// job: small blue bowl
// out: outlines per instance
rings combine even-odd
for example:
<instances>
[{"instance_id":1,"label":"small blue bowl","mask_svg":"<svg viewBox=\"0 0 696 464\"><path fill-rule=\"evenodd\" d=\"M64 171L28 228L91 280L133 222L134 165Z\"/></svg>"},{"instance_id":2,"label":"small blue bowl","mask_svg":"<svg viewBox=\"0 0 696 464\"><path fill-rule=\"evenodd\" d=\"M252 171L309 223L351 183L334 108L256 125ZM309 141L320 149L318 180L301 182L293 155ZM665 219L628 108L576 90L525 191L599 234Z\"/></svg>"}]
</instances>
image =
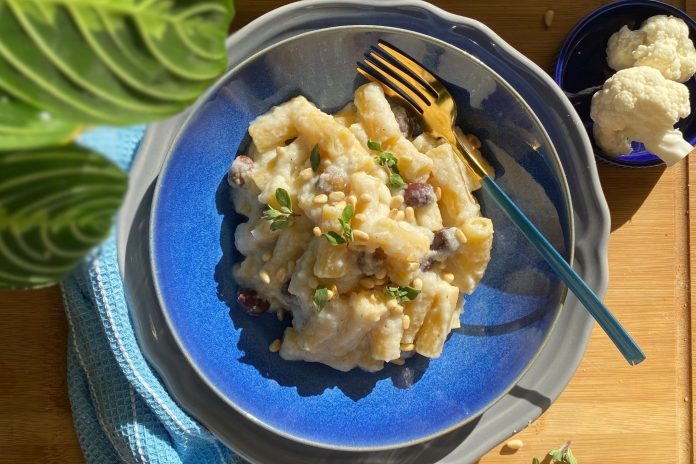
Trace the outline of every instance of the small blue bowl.
<instances>
[{"instance_id":1,"label":"small blue bowl","mask_svg":"<svg viewBox=\"0 0 696 464\"><path fill-rule=\"evenodd\" d=\"M661 2L650 0L625 0L608 4L592 12L580 21L570 32L563 44L555 68L555 80L569 98L582 120L592 142L595 155L601 160L624 167L646 167L664 164L660 158L645 149L641 143L633 142L632 146L633 150L630 154L619 156L607 156L594 142L592 132L593 122L590 117L591 99L594 92L588 89L598 89L615 71L607 65L605 52L607 43L611 35L625 25L632 30L639 28L642 22L655 15L670 15L683 19L690 29L690 36L693 41L696 37L696 21L679 9ZM679 121L676 127L681 130L686 140L693 145L696 141L696 119L693 112L688 117ZM689 88L691 108L696 107L696 80L692 78L684 84Z\"/></svg>"},{"instance_id":2,"label":"small blue bowl","mask_svg":"<svg viewBox=\"0 0 696 464\"><path fill-rule=\"evenodd\" d=\"M388 364L382 372L339 372L321 364L285 361L267 347L282 334L287 323L281 323L272 315L250 317L235 304L237 287L230 270L241 257L234 247L233 232L243 218L234 213L225 176L230 162L246 145L248 123L271 107L301 93L327 112L335 111L351 100L355 89L364 82L354 68L365 52L381 38L395 44L440 76L457 100L461 128L478 136L502 186L566 258L571 261L574 247L572 210L565 177L553 147L537 118L510 84L470 54L432 38L400 29L372 26L353 26L325 29L296 36L256 54L225 75L197 105L173 144L157 184L152 211L151 262L160 302L171 331L191 366L223 400L254 422L281 436L312 446L341 450L362 451L397 448L434 438L475 419L509 391L537 357L560 313L567 291L540 256L488 197L478 196L484 213L494 221L495 233L492 256L483 281L467 301L459 329L452 332L439 359L413 357L403 366ZM472 41L470 53L482 51Z\"/></svg>"}]
</instances>

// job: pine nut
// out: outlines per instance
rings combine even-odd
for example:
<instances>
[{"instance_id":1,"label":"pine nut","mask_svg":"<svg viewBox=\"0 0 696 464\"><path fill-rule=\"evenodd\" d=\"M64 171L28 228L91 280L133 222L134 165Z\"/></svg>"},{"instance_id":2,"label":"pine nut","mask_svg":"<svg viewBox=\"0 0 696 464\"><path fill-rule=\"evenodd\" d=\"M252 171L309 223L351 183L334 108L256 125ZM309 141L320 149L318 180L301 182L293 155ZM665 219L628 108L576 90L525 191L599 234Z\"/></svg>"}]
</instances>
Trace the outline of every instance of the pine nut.
<instances>
[{"instance_id":1,"label":"pine nut","mask_svg":"<svg viewBox=\"0 0 696 464\"><path fill-rule=\"evenodd\" d=\"M383 268L381 269L375 273L375 277L380 280L384 279L385 278L387 274L387 270Z\"/></svg>"},{"instance_id":2,"label":"pine nut","mask_svg":"<svg viewBox=\"0 0 696 464\"><path fill-rule=\"evenodd\" d=\"M398 210L395 219L397 221L402 221L405 219L405 215L404 211L400 210Z\"/></svg>"},{"instance_id":3,"label":"pine nut","mask_svg":"<svg viewBox=\"0 0 696 464\"><path fill-rule=\"evenodd\" d=\"M323 159L321 163L323 167L327 167L331 165L332 163L332 161L328 159Z\"/></svg>"},{"instance_id":4,"label":"pine nut","mask_svg":"<svg viewBox=\"0 0 696 464\"><path fill-rule=\"evenodd\" d=\"M313 234L315 237L319 237L322 235L322 231L320 227L316 226L312 229Z\"/></svg>"},{"instance_id":5,"label":"pine nut","mask_svg":"<svg viewBox=\"0 0 696 464\"><path fill-rule=\"evenodd\" d=\"M404 201L404 197L401 195L397 195L392 198L390 202L390 208L398 208Z\"/></svg>"},{"instance_id":6,"label":"pine nut","mask_svg":"<svg viewBox=\"0 0 696 464\"><path fill-rule=\"evenodd\" d=\"M328 202L328 198L327 195L323 194L318 194L320 195L316 195L313 199L313 203L316 204L325 204Z\"/></svg>"},{"instance_id":7,"label":"pine nut","mask_svg":"<svg viewBox=\"0 0 696 464\"><path fill-rule=\"evenodd\" d=\"M518 439L514 439L508 441L505 446L510 449L514 450L518 450L522 448L524 444L522 440Z\"/></svg>"},{"instance_id":8,"label":"pine nut","mask_svg":"<svg viewBox=\"0 0 696 464\"><path fill-rule=\"evenodd\" d=\"M408 264L408 270L410 271L414 271L419 269L420 268L420 264L417 262L412 262Z\"/></svg>"},{"instance_id":9,"label":"pine nut","mask_svg":"<svg viewBox=\"0 0 696 464\"><path fill-rule=\"evenodd\" d=\"M388 309L394 309L398 306L398 302L394 299L389 299L386 305Z\"/></svg>"},{"instance_id":10,"label":"pine nut","mask_svg":"<svg viewBox=\"0 0 696 464\"><path fill-rule=\"evenodd\" d=\"M471 134L467 134L466 137L469 142L475 149L479 149L481 147L481 143L479 139L475 135Z\"/></svg>"},{"instance_id":11,"label":"pine nut","mask_svg":"<svg viewBox=\"0 0 696 464\"><path fill-rule=\"evenodd\" d=\"M450 283L452 283L454 279L454 274L447 272L442 274L442 278L445 282Z\"/></svg>"},{"instance_id":12,"label":"pine nut","mask_svg":"<svg viewBox=\"0 0 696 464\"><path fill-rule=\"evenodd\" d=\"M423 282L422 279L418 278L415 278L413 282L413 288L415 288L417 290L421 290L423 286Z\"/></svg>"},{"instance_id":13,"label":"pine nut","mask_svg":"<svg viewBox=\"0 0 696 464\"><path fill-rule=\"evenodd\" d=\"M307 181L311 179L313 175L313 170L310 168L306 168L300 172L300 178L305 181Z\"/></svg>"},{"instance_id":14,"label":"pine nut","mask_svg":"<svg viewBox=\"0 0 696 464\"><path fill-rule=\"evenodd\" d=\"M435 188L435 192L437 200L440 201L442 197L442 190L439 186Z\"/></svg>"},{"instance_id":15,"label":"pine nut","mask_svg":"<svg viewBox=\"0 0 696 464\"><path fill-rule=\"evenodd\" d=\"M359 222L364 222L368 219L367 218L364 213L359 213L354 216L354 219Z\"/></svg>"},{"instance_id":16,"label":"pine nut","mask_svg":"<svg viewBox=\"0 0 696 464\"><path fill-rule=\"evenodd\" d=\"M267 271L260 271L259 276L262 281L266 284L270 284L271 279Z\"/></svg>"},{"instance_id":17,"label":"pine nut","mask_svg":"<svg viewBox=\"0 0 696 464\"><path fill-rule=\"evenodd\" d=\"M547 10L544 15L544 23L547 28L550 28L552 24L555 14L554 10Z\"/></svg>"},{"instance_id":18,"label":"pine nut","mask_svg":"<svg viewBox=\"0 0 696 464\"><path fill-rule=\"evenodd\" d=\"M455 236L461 244L466 244L467 242L467 238L463 231L460 229L456 229L455 234Z\"/></svg>"},{"instance_id":19,"label":"pine nut","mask_svg":"<svg viewBox=\"0 0 696 464\"><path fill-rule=\"evenodd\" d=\"M353 230L353 235L354 239L365 242L370 240L370 238L369 234L361 230L357 229Z\"/></svg>"},{"instance_id":20,"label":"pine nut","mask_svg":"<svg viewBox=\"0 0 696 464\"><path fill-rule=\"evenodd\" d=\"M347 197L349 203L350 203L354 209L357 203L357 199L355 195L349 195L348 198Z\"/></svg>"},{"instance_id":21,"label":"pine nut","mask_svg":"<svg viewBox=\"0 0 696 464\"><path fill-rule=\"evenodd\" d=\"M370 289L374 288L375 284L373 279L371 278L365 277L367 278L361 278L359 282L360 286L366 289Z\"/></svg>"},{"instance_id":22,"label":"pine nut","mask_svg":"<svg viewBox=\"0 0 696 464\"><path fill-rule=\"evenodd\" d=\"M410 317L407 315L403 315L402 317L402 321L403 329L405 330L409 329L410 325ZM413 349L413 344L410 344L411 348L405 351L409 351Z\"/></svg>"},{"instance_id":23,"label":"pine nut","mask_svg":"<svg viewBox=\"0 0 696 464\"><path fill-rule=\"evenodd\" d=\"M329 194L329 200L333 203L341 201L345 199L345 193L341 191L334 191Z\"/></svg>"},{"instance_id":24,"label":"pine nut","mask_svg":"<svg viewBox=\"0 0 696 464\"><path fill-rule=\"evenodd\" d=\"M275 353L279 351L282 343L280 339L276 339L271 343L269 347L269 351Z\"/></svg>"},{"instance_id":25,"label":"pine nut","mask_svg":"<svg viewBox=\"0 0 696 464\"><path fill-rule=\"evenodd\" d=\"M406 220L411 223L415 221L415 213L413 207L408 206L410 207L405 208L404 212Z\"/></svg>"},{"instance_id":26,"label":"pine nut","mask_svg":"<svg viewBox=\"0 0 696 464\"><path fill-rule=\"evenodd\" d=\"M360 198L360 201L367 203L371 202L372 201L372 197L370 194L366 193L362 193L359 198Z\"/></svg>"}]
</instances>

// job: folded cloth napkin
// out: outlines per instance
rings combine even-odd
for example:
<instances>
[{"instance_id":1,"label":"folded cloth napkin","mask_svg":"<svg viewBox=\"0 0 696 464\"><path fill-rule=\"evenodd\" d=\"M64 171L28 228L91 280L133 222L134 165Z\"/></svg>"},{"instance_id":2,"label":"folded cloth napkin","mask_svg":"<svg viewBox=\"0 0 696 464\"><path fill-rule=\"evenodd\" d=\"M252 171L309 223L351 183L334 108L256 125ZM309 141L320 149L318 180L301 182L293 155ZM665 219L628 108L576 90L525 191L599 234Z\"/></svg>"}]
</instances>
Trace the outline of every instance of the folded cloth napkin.
<instances>
[{"instance_id":1,"label":"folded cloth napkin","mask_svg":"<svg viewBox=\"0 0 696 464\"><path fill-rule=\"evenodd\" d=\"M245 463L178 406L166 390L161 380L144 358L136 341L118 268L115 237L113 233L108 240L93 252L62 284L69 329L68 364L68 385L76 431L87 462L102 464L123 462L146 463ZM125 170L129 168L144 132L144 126L126 128L103 128L84 134L78 142L105 155Z\"/></svg>"}]
</instances>

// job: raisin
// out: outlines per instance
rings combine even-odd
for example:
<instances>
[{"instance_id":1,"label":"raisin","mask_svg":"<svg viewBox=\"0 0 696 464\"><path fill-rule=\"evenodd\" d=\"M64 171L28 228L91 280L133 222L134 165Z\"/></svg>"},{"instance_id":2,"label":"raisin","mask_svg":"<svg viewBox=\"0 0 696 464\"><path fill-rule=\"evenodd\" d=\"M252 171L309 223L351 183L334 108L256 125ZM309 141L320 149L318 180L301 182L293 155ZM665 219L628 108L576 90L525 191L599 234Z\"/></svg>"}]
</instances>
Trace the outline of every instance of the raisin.
<instances>
[{"instance_id":1,"label":"raisin","mask_svg":"<svg viewBox=\"0 0 696 464\"><path fill-rule=\"evenodd\" d=\"M456 236L456 228L444 228L435 232L433 240L430 247L431 250L449 253L456 251L458 248L460 243Z\"/></svg>"},{"instance_id":2,"label":"raisin","mask_svg":"<svg viewBox=\"0 0 696 464\"><path fill-rule=\"evenodd\" d=\"M237 187L243 186L250 177L254 167L254 162L249 156L241 155L235 158L228 171L228 182L230 186Z\"/></svg>"},{"instance_id":3,"label":"raisin","mask_svg":"<svg viewBox=\"0 0 696 464\"><path fill-rule=\"evenodd\" d=\"M413 134L413 128L414 124L410 116L404 107L400 105L392 105L392 111L394 115L399 126L400 131L403 136L410 139Z\"/></svg>"},{"instance_id":4,"label":"raisin","mask_svg":"<svg viewBox=\"0 0 696 464\"><path fill-rule=\"evenodd\" d=\"M425 260L421 263L420 270L424 272L427 272L431 270L433 264L433 260L429 258Z\"/></svg>"},{"instance_id":5,"label":"raisin","mask_svg":"<svg viewBox=\"0 0 696 464\"><path fill-rule=\"evenodd\" d=\"M435 202L437 198L433 188L430 184L424 183L410 183L406 185L404 192L404 201L407 206L416 207L421 207Z\"/></svg>"},{"instance_id":6,"label":"raisin","mask_svg":"<svg viewBox=\"0 0 696 464\"><path fill-rule=\"evenodd\" d=\"M258 296L256 290L246 288L244 289L240 289L237 299L247 314L255 316L267 312L270 307L270 303L266 300Z\"/></svg>"},{"instance_id":7,"label":"raisin","mask_svg":"<svg viewBox=\"0 0 696 464\"><path fill-rule=\"evenodd\" d=\"M334 165L330 165L318 176L316 187L321 191L327 194L336 191L341 191L345 189L348 181L347 173L342 169Z\"/></svg>"},{"instance_id":8,"label":"raisin","mask_svg":"<svg viewBox=\"0 0 696 464\"><path fill-rule=\"evenodd\" d=\"M365 275L373 275L383 269L387 258L386 254L382 248L377 248L373 253L362 252L358 257L358 267Z\"/></svg>"}]
</instances>

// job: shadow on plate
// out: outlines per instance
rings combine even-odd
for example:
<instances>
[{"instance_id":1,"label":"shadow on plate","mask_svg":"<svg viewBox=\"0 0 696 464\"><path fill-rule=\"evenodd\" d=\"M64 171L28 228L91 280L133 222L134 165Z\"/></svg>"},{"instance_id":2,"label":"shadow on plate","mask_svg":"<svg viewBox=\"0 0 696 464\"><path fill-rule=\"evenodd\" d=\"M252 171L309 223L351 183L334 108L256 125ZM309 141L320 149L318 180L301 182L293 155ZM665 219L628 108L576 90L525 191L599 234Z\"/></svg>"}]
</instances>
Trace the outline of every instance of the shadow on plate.
<instances>
[{"instance_id":1,"label":"shadow on plate","mask_svg":"<svg viewBox=\"0 0 696 464\"><path fill-rule=\"evenodd\" d=\"M161 343L171 348L166 355L170 362L173 358L188 373L169 380L176 382L178 389L194 391L198 394L209 391L208 385L191 370L168 330L154 289L149 258L148 236L151 201L155 186L154 182L149 187L137 209L127 244L127 255L125 281L129 295L139 295L135 300L138 304L146 304L152 310L147 321L132 317L141 343L145 343L148 352L155 353L151 343ZM462 427L433 440L413 446L398 449L363 453L326 450L324 456L319 449L313 449L317 463L346 464L434 464L446 457L465 440L476 428L480 421L480 416ZM198 417L206 417L211 428L217 433L225 431L220 424L237 423L241 425L235 430L236 437L243 444L263 437L267 440L272 438L281 450L293 449L293 455L307 454L304 445L269 432L232 409L217 395L208 394L209 409L205 412L194 405L189 405L189 412ZM550 400L538 402L539 394L517 386L509 392L520 398L525 398L545 410L550 404ZM232 307L230 313L237 313L235 317L242 321L247 317L246 323L255 324L258 319L250 319L242 312ZM298 363L315 369L318 365L307 363ZM253 451L242 446L241 453ZM299 464L300 461L286 460L290 464ZM160 359L154 367L165 361ZM428 366L424 365L417 369L424 369ZM379 378L390 377L390 373ZM268 319L277 320L269 315ZM413 363L417 359L413 359L408 362Z\"/></svg>"}]
</instances>

